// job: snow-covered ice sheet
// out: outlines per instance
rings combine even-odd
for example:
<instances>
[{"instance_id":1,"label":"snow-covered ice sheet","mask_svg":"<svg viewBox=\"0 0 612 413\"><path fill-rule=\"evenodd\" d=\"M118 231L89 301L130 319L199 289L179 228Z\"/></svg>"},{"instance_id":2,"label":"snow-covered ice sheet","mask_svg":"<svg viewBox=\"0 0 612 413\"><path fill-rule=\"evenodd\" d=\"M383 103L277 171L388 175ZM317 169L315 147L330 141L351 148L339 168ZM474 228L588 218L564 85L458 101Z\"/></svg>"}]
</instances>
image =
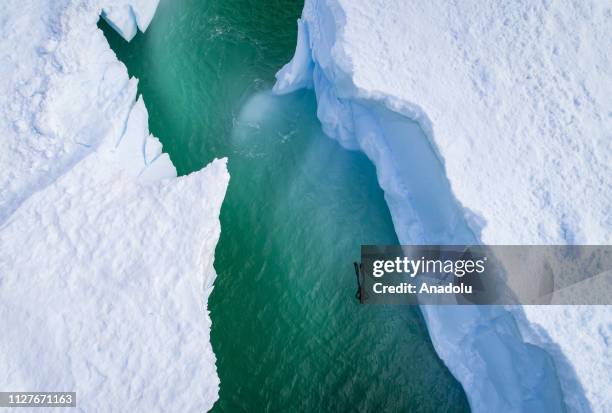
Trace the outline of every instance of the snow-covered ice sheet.
<instances>
[{"instance_id":1,"label":"snow-covered ice sheet","mask_svg":"<svg viewBox=\"0 0 612 413\"><path fill-rule=\"evenodd\" d=\"M277 75L276 93L313 86L317 95L318 115L326 133L348 148L362 150L374 163L401 243L575 244L610 244L612 237L612 81L611 51L612 14L610 2L587 1L581 2L522 1L503 4L491 1L305 0L295 57ZM474 411L555 411L564 407L571 411L612 411L610 339L612 335L612 310L608 307L559 307L422 308L435 347L453 374L461 381Z\"/></svg>"},{"instance_id":2,"label":"snow-covered ice sheet","mask_svg":"<svg viewBox=\"0 0 612 413\"><path fill-rule=\"evenodd\" d=\"M217 160L202 171L161 184L142 185L128 178L121 171L103 172L108 165L106 160L94 152L46 189L31 196L10 218L0 233L0 275L0 315L3 331L0 342L0 388L14 391L53 390L76 391L79 410L85 412L162 412L173 411L202 412L210 408L217 397L219 383L215 371L215 359L209 340L210 324L206 304L215 276L213 265L214 250L221 230L217 218L227 182L225 163Z\"/></svg>"},{"instance_id":3,"label":"snow-covered ice sheet","mask_svg":"<svg viewBox=\"0 0 612 413\"><path fill-rule=\"evenodd\" d=\"M101 13L128 39L148 26L157 5L157 0L7 0L0 3L0 287L0 388L6 391L77 391L77 411L98 412L121 411L206 411L217 399L219 382L209 338L210 322L206 305L215 277L213 258L220 231L219 212L229 178L225 161L219 159L200 171L177 179L176 171L158 139L149 133L147 112L143 100L137 97L137 79L130 79L125 66L117 60L96 24Z\"/></svg>"}]
</instances>

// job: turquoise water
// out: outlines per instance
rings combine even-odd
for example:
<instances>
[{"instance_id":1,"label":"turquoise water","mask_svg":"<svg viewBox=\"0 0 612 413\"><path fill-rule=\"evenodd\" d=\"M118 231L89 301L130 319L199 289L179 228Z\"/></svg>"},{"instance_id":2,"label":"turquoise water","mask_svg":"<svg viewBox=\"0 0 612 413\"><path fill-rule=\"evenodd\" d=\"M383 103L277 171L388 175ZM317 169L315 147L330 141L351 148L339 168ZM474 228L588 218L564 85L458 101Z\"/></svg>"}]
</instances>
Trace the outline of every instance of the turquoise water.
<instances>
[{"instance_id":1,"label":"turquoise water","mask_svg":"<svg viewBox=\"0 0 612 413\"><path fill-rule=\"evenodd\" d=\"M216 250L215 266L218 276L209 304L213 325L211 337L221 383L220 399L213 408L217 412L256 411L469 411L463 390L436 355L417 307L360 306L354 297L356 285L352 262L358 260L361 243L397 244L390 216L371 164L362 154L347 151L323 135L316 117L316 99L310 90L279 97L269 94L275 71L290 59L295 44L296 20L303 5L298 1L212 0L162 0L154 21L145 35L140 34L128 45L105 24L100 24L111 46L133 76L140 78L139 91L143 94L150 116L150 129L162 142L181 175L198 170L216 157L228 156L231 180L221 214L222 235Z\"/></svg>"}]
</instances>

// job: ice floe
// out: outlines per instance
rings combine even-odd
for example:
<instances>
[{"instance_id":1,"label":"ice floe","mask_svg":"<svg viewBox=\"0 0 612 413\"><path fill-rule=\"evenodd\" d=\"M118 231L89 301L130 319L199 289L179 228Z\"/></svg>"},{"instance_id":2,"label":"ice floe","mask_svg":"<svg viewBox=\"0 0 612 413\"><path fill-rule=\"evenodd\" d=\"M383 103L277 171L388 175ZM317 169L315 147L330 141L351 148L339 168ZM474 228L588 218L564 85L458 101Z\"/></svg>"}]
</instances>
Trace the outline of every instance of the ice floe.
<instances>
[{"instance_id":1,"label":"ice floe","mask_svg":"<svg viewBox=\"0 0 612 413\"><path fill-rule=\"evenodd\" d=\"M129 77L125 66L118 61L96 24L101 14L127 39L149 25L158 1L5 0L0 5L0 140L0 325L0 388L6 391L77 391L77 410L91 412L130 411L164 412L171 411L200 412L210 409L217 398L219 382L210 341L210 320L206 304L216 275L213 267L214 251L220 232L219 213L229 178L225 160L216 160L199 172L176 178L176 171L160 142L149 133L147 113L143 99L137 97L137 80Z\"/></svg>"}]
</instances>

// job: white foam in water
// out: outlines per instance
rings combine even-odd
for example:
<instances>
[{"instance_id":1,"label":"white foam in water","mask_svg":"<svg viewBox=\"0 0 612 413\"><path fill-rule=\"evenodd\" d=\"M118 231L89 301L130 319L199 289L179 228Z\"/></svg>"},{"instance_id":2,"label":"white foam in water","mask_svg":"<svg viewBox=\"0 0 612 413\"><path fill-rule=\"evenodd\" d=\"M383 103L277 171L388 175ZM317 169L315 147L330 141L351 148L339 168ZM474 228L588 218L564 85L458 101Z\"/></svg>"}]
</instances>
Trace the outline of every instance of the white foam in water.
<instances>
[{"instance_id":1,"label":"white foam in water","mask_svg":"<svg viewBox=\"0 0 612 413\"><path fill-rule=\"evenodd\" d=\"M396 0L306 0L299 27L300 35L294 59L278 73L275 93L285 93L310 84L305 80L311 73L318 104L318 116L326 133L348 148L362 150L374 163L401 243L461 243L475 241L497 244L611 243L612 225L609 213L612 202L610 144L611 69L607 55L611 28L609 11L599 2L553 4L526 1L503 5L496 2L442 2L413 3ZM610 306L556 307L426 307L423 311L435 349L464 387L473 411L612 411L612 395L609 391L611 361L608 343L612 332ZM408 119L417 122L424 133L419 133Z\"/></svg>"},{"instance_id":2,"label":"white foam in water","mask_svg":"<svg viewBox=\"0 0 612 413\"><path fill-rule=\"evenodd\" d=\"M160 142L148 132L148 117L143 98L137 99L137 79L129 78L126 68L118 61L97 25L101 10L126 39L148 26L158 1L87 1L7 0L0 3L0 102L1 114L0 189L0 389L7 391L76 391L78 411L95 412L128 411L165 412L200 412L210 409L218 396L218 379L209 336L211 327L206 304L216 275L213 266L214 251L220 232L219 213L229 177L224 159L215 161L202 170L179 178Z\"/></svg>"}]
</instances>

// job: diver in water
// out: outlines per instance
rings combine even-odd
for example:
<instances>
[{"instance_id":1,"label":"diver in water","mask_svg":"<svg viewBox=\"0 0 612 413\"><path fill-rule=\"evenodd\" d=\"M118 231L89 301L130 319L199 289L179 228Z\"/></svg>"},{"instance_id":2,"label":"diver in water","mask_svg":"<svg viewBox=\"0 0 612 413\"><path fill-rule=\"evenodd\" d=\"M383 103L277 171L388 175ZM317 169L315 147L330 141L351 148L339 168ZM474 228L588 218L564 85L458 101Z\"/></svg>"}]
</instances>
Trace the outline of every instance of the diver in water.
<instances>
[{"instance_id":1,"label":"diver in water","mask_svg":"<svg viewBox=\"0 0 612 413\"><path fill-rule=\"evenodd\" d=\"M358 289L357 290L355 294L355 298L359 300L362 304L364 302L367 297L367 296L363 290L362 281L363 276L362 273L362 267L361 269L362 264L355 262L354 263L354 267L357 280Z\"/></svg>"}]
</instances>

